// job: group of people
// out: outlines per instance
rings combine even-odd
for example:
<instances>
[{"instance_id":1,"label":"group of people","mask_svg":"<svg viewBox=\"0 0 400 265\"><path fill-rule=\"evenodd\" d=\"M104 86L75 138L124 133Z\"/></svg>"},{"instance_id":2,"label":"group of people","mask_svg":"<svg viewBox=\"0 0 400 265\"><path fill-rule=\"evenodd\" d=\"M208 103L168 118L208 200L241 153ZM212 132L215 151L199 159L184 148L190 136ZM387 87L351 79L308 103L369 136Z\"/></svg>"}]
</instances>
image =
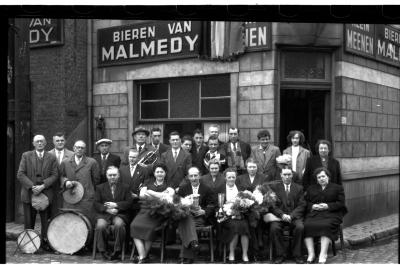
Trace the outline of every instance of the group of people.
<instances>
[{"instance_id":1,"label":"group of people","mask_svg":"<svg viewBox=\"0 0 400 265\"><path fill-rule=\"evenodd\" d=\"M190 215L177 221L167 234L167 240L174 240L175 230L178 229L182 244L181 258L183 263L193 263L200 246L195 227L210 224L217 228L218 239L229 247L229 262L235 262L235 250L240 238L242 262L247 263L252 259L256 260L258 254L263 246L262 231L268 229L274 248L275 263L282 263L291 253L296 263L312 263L316 258L314 247L314 238L319 237L321 241L321 248L318 259L319 264L326 262L329 244L337 239L338 230L346 209L339 164L330 154L331 146L328 140L319 140L316 146L317 155L311 157L311 152L302 146L306 140L300 131L291 131L288 136L289 147L282 152L270 142L271 136L268 130L261 130L257 135L259 144L253 147L239 138L239 128L228 128L229 142L220 142L218 125L211 125L209 129L209 137L205 143L202 130L195 130L192 136L182 136L177 132L170 132L168 145L161 143L162 133L158 127L149 131L139 126L133 131L134 145L124 148L122 157L110 153L111 139L100 139L95 143L99 152L90 157L85 154L86 144L81 140L75 141L72 152L65 148L66 138L61 132L53 136L54 149L45 152L46 141L43 135L35 135L33 139L34 150L23 153L17 175L21 185L21 199L23 204L25 229L33 229L37 212L41 218L43 247L49 250L46 234L49 221L57 214L60 208L74 209L89 217L99 235L96 248L108 260L118 259L128 232L138 252L137 263L148 263L152 243L157 236L157 229L165 220L150 214L151 210L140 203L146 199L159 199L169 195L177 194L181 197L198 196L198 204L190 209ZM263 183L276 194L277 200L256 226L250 225L248 220L231 218L219 224L216 219L218 208L218 194L225 194L225 202L234 201L240 191L253 191ZM61 192L73 188L77 181L83 186L84 194L79 202L71 204L62 199ZM33 205L31 197L40 194L46 195L50 203L49 207L42 209ZM291 229L293 236L292 249L288 252L284 246L283 229ZM115 240L112 251L108 250L107 243L111 233ZM307 250L307 260L302 259L303 241ZM154 158L150 163L145 163L149 155Z\"/></svg>"}]
</instances>

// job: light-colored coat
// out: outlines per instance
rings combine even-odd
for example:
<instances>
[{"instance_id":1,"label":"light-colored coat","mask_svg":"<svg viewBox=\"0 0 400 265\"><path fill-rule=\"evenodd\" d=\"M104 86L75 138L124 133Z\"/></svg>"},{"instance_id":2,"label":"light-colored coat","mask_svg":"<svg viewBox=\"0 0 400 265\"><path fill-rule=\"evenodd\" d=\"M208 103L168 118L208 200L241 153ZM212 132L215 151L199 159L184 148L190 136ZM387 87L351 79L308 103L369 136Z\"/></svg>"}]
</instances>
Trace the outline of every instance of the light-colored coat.
<instances>
[{"instance_id":1,"label":"light-colored coat","mask_svg":"<svg viewBox=\"0 0 400 265\"><path fill-rule=\"evenodd\" d=\"M93 205L95 193L95 187L100 181L100 170L97 161L92 158L83 155L81 162L77 166L75 160L75 156L73 156L66 160L62 161L60 168L61 174L61 185L64 186L66 180L73 181L77 181L81 183L84 189L84 193L83 197L81 201L73 205L69 204L64 201L63 207L73 209L79 210L90 218L93 218Z\"/></svg>"},{"instance_id":2,"label":"light-colored coat","mask_svg":"<svg viewBox=\"0 0 400 265\"><path fill-rule=\"evenodd\" d=\"M265 176L270 180L274 180L278 177L276 177L276 173L277 167L276 158L281 155L279 148L271 144L270 144L266 150L265 152L265 156L264 157L263 148L259 145L258 145L252 148L251 157L255 159L257 164L257 172L268 176Z\"/></svg>"},{"instance_id":3,"label":"light-colored coat","mask_svg":"<svg viewBox=\"0 0 400 265\"><path fill-rule=\"evenodd\" d=\"M300 146L299 148L299 152L296 161L296 170L295 170L298 174L299 180L302 180L302 178L305 168L307 159L310 157L310 151ZM292 155L292 146L290 146L283 151L283 155L284 154Z\"/></svg>"}]
</instances>

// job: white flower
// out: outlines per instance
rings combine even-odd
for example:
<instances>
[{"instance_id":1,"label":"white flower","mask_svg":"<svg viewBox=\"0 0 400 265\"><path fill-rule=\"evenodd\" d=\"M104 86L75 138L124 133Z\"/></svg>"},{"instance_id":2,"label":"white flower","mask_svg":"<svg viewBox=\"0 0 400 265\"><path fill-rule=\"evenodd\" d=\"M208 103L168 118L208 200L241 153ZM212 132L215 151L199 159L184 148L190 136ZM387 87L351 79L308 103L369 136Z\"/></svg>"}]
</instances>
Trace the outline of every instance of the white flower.
<instances>
[{"instance_id":1,"label":"white flower","mask_svg":"<svg viewBox=\"0 0 400 265\"><path fill-rule=\"evenodd\" d=\"M231 216L232 214L232 209L233 203L227 203L223 205L223 211L227 214L225 215Z\"/></svg>"},{"instance_id":2,"label":"white flower","mask_svg":"<svg viewBox=\"0 0 400 265\"><path fill-rule=\"evenodd\" d=\"M259 189L257 188L256 188L253 193L252 195L255 199L255 200L258 204L262 204L263 200L263 195Z\"/></svg>"},{"instance_id":3,"label":"white flower","mask_svg":"<svg viewBox=\"0 0 400 265\"><path fill-rule=\"evenodd\" d=\"M167 203L171 203L172 205L173 201L173 196L168 193L163 193L165 194L162 194L161 200L163 200L167 202Z\"/></svg>"},{"instance_id":4,"label":"white flower","mask_svg":"<svg viewBox=\"0 0 400 265\"><path fill-rule=\"evenodd\" d=\"M189 195L183 198L181 198L181 204L187 206L191 206L193 203L192 195Z\"/></svg>"}]
</instances>

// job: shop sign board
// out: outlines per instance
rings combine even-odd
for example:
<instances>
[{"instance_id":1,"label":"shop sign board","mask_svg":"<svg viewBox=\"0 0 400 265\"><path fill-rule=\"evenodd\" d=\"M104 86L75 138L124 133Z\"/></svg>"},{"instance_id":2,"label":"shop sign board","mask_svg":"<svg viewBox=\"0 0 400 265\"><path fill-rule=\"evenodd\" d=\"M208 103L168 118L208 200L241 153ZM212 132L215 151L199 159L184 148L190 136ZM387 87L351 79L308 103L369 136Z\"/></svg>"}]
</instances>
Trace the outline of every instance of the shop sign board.
<instances>
[{"instance_id":1,"label":"shop sign board","mask_svg":"<svg viewBox=\"0 0 400 265\"><path fill-rule=\"evenodd\" d=\"M244 26L245 30L245 52L255 51L266 50L271 50L272 42L271 26L271 22L245 22Z\"/></svg>"},{"instance_id":2,"label":"shop sign board","mask_svg":"<svg viewBox=\"0 0 400 265\"><path fill-rule=\"evenodd\" d=\"M64 32L63 21L62 19L40 18L31 18L29 24L29 43L30 48L53 46L63 45Z\"/></svg>"},{"instance_id":3,"label":"shop sign board","mask_svg":"<svg viewBox=\"0 0 400 265\"><path fill-rule=\"evenodd\" d=\"M345 51L362 56L375 59L395 66L400 66L400 30L388 25L380 24L345 24Z\"/></svg>"},{"instance_id":4,"label":"shop sign board","mask_svg":"<svg viewBox=\"0 0 400 265\"><path fill-rule=\"evenodd\" d=\"M158 21L146 23L120 26L98 30L98 66L103 66L140 63L167 60L181 58L197 57L199 54L201 25L201 21Z\"/></svg>"}]
</instances>

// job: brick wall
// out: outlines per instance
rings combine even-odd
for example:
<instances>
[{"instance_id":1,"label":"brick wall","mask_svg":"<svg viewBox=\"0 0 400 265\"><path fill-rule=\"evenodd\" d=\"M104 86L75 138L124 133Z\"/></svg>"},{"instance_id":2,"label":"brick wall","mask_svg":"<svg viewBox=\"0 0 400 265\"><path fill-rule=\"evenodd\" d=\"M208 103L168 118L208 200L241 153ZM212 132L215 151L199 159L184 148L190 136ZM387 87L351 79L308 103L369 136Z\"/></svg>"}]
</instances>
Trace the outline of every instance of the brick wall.
<instances>
[{"instance_id":1,"label":"brick wall","mask_svg":"<svg viewBox=\"0 0 400 265\"><path fill-rule=\"evenodd\" d=\"M238 127L241 132L241 139L252 144L256 144L257 140L257 133L262 129L268 129L271 134L271 140L275 142L275 111L274 96L276 88L275 80L276 70L275 51L259 53L249 53L240 57L239 62L240 71L239 74L237 101Z\"/></svg>"},{"instance_id":2,"label":"brick wall","mask_svg":"<svg viewBox=\"0 0 400 265\"><path fill-rule=\"evenodd\" d=\"M391 156L399 156L399 124L400 112L399 108L400 96L400 89L379 84L380 80L376 80L376 82L370 82L342 76L335 78L336 92L336 116L334 138L335 142L335 156L341 158L364 157ZM399 76L399 70L400 69L348 54L344 54L342 60L362 66L367 67L383 72ZM344 125L344 117L347 121Z\"/></svg>"},{"instance_id":3,"label":"brick wall","mask_svg":"<svg viewBox=\"0 0 400 265\"><path fill-rule=\"evenodd\" d=\"M53 148L52 139L52 135L58 131L64 131L71 140L67 143L67 147L71 148L73 144L73 140L78 138L86 140L86 130L78 129L79 125L87 116L87 67L87 20L64 19L64 45L55 47L47 47L32 49L30 51L30 71L32 86L32 129L33 133L41 133L46 137L48 144L47 149Z\"/></svg>"}]
</instances>

